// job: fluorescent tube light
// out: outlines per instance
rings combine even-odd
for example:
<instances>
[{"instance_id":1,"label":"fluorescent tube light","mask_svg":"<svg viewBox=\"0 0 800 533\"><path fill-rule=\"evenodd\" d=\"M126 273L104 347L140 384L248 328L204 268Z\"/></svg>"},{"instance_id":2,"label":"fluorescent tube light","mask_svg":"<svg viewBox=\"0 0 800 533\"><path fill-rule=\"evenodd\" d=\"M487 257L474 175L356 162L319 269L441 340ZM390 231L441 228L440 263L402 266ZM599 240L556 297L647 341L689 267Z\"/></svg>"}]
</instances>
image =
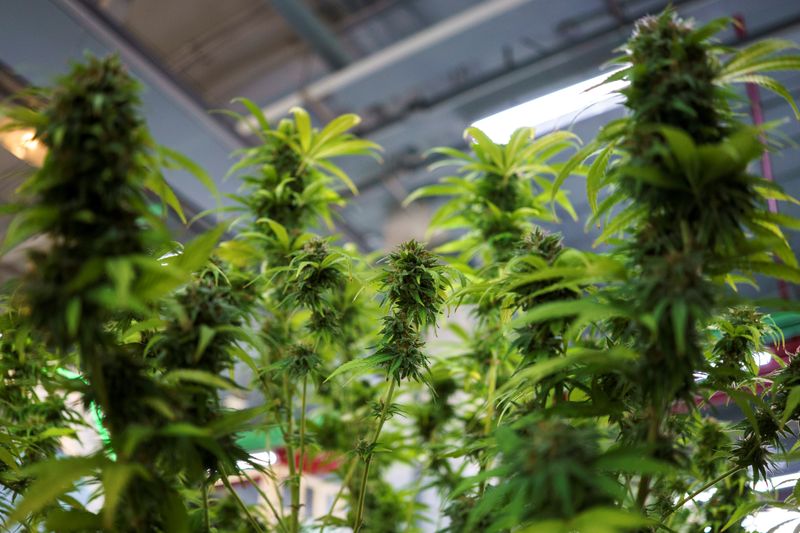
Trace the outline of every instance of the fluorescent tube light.
<instances>
[{"instance_id":1,"label":"fluorescent tube light","mask_svg":"<svg viewBox=\"0 0 800 533\"><path fill-rule=\"evenodd\" d=\"M560 128L568 127L578 117L585 119L597 115L621 105L622 97L616 92L626 86L627 82L620 80L602 84L604 80L616 71L612 71L575 84L523 103L476 121L473 125L480 129L496 143L506 143L514 131L521 127L534 127L538 135Z\"/></svg>"},{"instance_id":2,"label":"fluorescent tube light","mask_svg":"<svg viewBox=\"0 0 800 533\"><path fill-rule=\"evenodd\" d=\"M755 531L767 533L790 533L795 532L800 525L800 513L790 510L775 508L768 508L765 510L757 512L749 516L742 522L742 526L749 531Z\"/></svg>"}]
</instances>

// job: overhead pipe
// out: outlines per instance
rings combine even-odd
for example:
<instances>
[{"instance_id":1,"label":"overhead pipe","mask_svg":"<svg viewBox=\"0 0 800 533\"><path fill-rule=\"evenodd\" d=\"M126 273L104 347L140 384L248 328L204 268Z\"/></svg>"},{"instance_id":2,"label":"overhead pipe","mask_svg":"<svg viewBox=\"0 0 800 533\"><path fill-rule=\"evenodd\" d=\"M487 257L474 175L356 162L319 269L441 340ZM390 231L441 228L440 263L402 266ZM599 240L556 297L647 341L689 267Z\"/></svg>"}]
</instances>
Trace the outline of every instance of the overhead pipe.
<instances>
[{"instance_id":1,"label":"overhead pipe","mask_svg":"<svg viewBox=\"0 0 800 533\"><path fill-rule=\"evenodd\" d=\"M330 67L336 70L342 69L352 62L352 57L347 53L338 37L300 0L270 0L271 4L301 38L309 43L312 47L325 61Z\"/></svg>"},{"instance_id":2,"label":"overhead pipe","mask_svg":"<svg viewBox=\"0 0 800 533\"><path fill-rule=\"evenodd\" d=\"M435 47L440 43L455 36L469 31L476 26L526 4L534 0L493 0L480 3L396 43L378 51L300 90L290 94L267 106L263 110L268 119L275 120L285 115L291 107L303 105L307 99L322 100L328 96L371 76L397 62ZM252 121L243 121L237 124L237 130L244 135L250 134ZM272 0L275 5L279 3L293 3L292 0Z\"/></svg>"}]
</instances>

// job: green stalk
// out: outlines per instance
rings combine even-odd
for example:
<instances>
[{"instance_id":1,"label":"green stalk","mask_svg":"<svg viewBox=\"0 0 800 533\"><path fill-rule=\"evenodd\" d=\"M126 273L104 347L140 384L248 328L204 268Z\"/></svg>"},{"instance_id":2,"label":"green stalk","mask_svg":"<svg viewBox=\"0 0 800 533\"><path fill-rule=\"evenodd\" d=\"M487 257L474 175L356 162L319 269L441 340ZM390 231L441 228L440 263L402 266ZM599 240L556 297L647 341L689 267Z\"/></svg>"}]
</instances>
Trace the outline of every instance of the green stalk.
<instances>
[{"instance_id":1,"label":"green stalk","mask_svg":"<svg viewBox=\"0 0 800 533\"><path fill-rule=\"evenodd\" d=\"M302 479L304 472L305 444L305 431L306 427L305 420L306 416L307 388L307 376L303 376L301 407L300 419L299 423L300 427L299 445L300 451L300 456L299 475Z\"/></svg>"},{"instance_id":2,"label":"green stalk","mask_svg":"<svg viewBox=\"0 0 800 533\"><path fill-rule=\"evenodd\" d=\"M292 407L292 394L288 382L288 378L284 376L283 381L284 391L284 395L286 399L287 413L287 432L286 445L290 475L291 493L291 511L290 532L295 533L299 532L299 500L300 490L295 461L294 447L292 443L293 439L294 431Z\"/></svg>"},{"instance_id":3,"label":"green stalk","mask_svg":"<svg viewBox=\"0 0 800 533\"><path fill-rule=\"evenodd\" d=\"M658 431L660 424L660 419L657 413L658 411L655 407L651 406L650 413L650 423L648 431L648 437L647 441L649 446L655 446L658 436ZM650 491L651 475L646 473L641 479L637 496L637 506L643 509Z\"/></svg>"},{"instance_id":4,"label":"green stalk","mask_svg":"<svg viewBox=\"0 0 800 533\"><path fill-rule=\"evenodd\" d=\"M252 514L246 504L241 499L231 485L226 473L222 470L221 480L228 491L246 515L251 524L257 532L264 532L264 530Z\"/></svg>"},{"instance_id":5,"label":"green stalk","mask_svg":"<svg viewBox=\"0 0 800 533\"><path fill-rule=\"evenodd\" d=\"M299 424L299 466L296 483L293 486L293 508L293 521L299 526L299 513L300 505L299 498L302 479L304 472L305 444L305 428L307 392L307 376L303 376L301 404L301 408Z\"/></svg>"},{"instance_id":6,"label":"green stalk","mask_svg":"<svg viewBox=\"0 0 800 533\"><path fill-rule=\"evenodd\" d=\"M365 460L365 466L360 485L359 499L358 506L354 528L354 533L359 533L362 526L363 516L365 501L366 487L372 458L373 454L371 450ZM369 447L372 448L377 442L386 419L397 381L393 377L390 386L385 397L382 412L372 440Z\"/></svg>"},{"instance_id":7,"label":"green stalk","mask_svg":"<svg viewBox=\"0 0 800 533\"><path fill-rule=\"evenodd\" d=\"M336 507L336 505L340 499L346 487L347 487L355 472L357 464L356 458L354 457L351 462L350 467L349 467L341 485L334 499L328 512L324 518L328 519L332 517ZM320 530L320 533L324 533L326 524L323 524Z\"/></svg>"},{"instance_id":8,"label":"green stalk","mask_svg":"<svg viewBox=\"0 0 800 533\"><path fill-rule=\"evenodd\" d=\"M280 515L268 497L264 492L243 469L240 474L244 475L259 494L264 500L268 507L269 507L282 531L288 531L285 524L282 519Z\"/></svg>"},{"instance_id":9,"label":"green stalk","mask_svg":"<svg viewBox=\"0 0 800 533\"><path fill-rule=\"evenodd\" d=\"M690 494L680 500L665 514L663 518L666 518L676 511L688 502L696 497L703 492L729 477L742 470L745 467L737 466L727 471L708 482Z\"/></svg>"},{"instance_id":10,"label":"green stalk","mask_svg":"<svg viewBox=\"0 0 800 533\"><path fill-rule=\"evenodd\" d=\"M497 369L499 362L496 356L492 352L492 358L490 362L490 367L488 376L487 407L487 411L484 426L484 435L488 436L491 431L491 428L494 417L494 407L497 377Z\"/></svg>"},{"instance_id":11,"label":"green stalk","mask_svg":"<svg viewBox=\"0 0 800 533\"><path fill-rule=\"evenodd\" d=\"M206 482L204 481L202 485L203 501L204 520L205 530L210 532L209 500L208 497L208 487Z\"/></svg>"},{"instance_id":12,"label":"green stalk","mask_svg":"<svg viewBox=\"0 0 800 533\"><path fill-rule=\"evenodd\" d=\"M497 376L497 369L499 362L493 351L490 362L490 366L487 378L487 410L484 422L483 434L486 438L491 432L492 424L494 417L494 407ZM481 473L485 471L488 461L488 451L484 449L479 462L479 468ZM486 484L486 480L482 480L479 486L479 492L483 494Z\"/></svg>"}]
</instances>

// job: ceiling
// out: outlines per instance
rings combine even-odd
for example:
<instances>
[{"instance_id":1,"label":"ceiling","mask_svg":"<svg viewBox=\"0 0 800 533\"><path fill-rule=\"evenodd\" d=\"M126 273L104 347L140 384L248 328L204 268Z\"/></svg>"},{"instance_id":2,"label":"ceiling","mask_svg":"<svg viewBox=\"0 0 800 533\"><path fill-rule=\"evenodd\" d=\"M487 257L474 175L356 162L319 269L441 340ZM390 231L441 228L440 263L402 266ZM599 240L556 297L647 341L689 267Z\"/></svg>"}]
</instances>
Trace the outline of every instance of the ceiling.
<instances>
[{"instance_id":1,"label":"ceiling","mask_svg":"<svg viewBox=\"0 0 800 533\"><path fill-rule=\"evenodd\" d=\"M292 105L304 105L319 123L345 112L356 112L364 118L359 132L384 146L384 163L349 159L344 164L362 192L341 214L341 233L365 249L376 249L421 231L436 202L401 211L400 202L409 191L440 176L425 169L424 151L438 145L463 147L462 130L476 119L597 74L613 49L626 39L636 17L660 10L667 2L656 0L270 0L0 0L0 61L29 83L45 84L88 49L98 54L116 50L147 88L143 98L146 116L157 140L187 154L217 178L224 193L236 190L235 180L222 181L231 151L255 142L231 121L208 110L229 107L233 97L246 96L264 108L272 120L284 115ZM795 0L673 0L681 14L705 22L721 16L743 15L751 38L781 35L800 41L800 4ZM800 196L800 149L773 156L776 180ZM190 208L196 211L215 205L209 193L183 175L169 177ZM562 228L570 245L591 246L593 231L584 232L583 223L566 220ZM586 140L619 109L574 123L571 128ZM768 119L784 118L789 110L771 95L761 94ZM569 185L582 220L589 213L580 179ZM788 122L781 127L788 138L800 141L798 122ZM800 98L800 76L783 77L791 92ZM738 42L731 31L722 36L732 44Z\"/></svg>"}]
</instances>

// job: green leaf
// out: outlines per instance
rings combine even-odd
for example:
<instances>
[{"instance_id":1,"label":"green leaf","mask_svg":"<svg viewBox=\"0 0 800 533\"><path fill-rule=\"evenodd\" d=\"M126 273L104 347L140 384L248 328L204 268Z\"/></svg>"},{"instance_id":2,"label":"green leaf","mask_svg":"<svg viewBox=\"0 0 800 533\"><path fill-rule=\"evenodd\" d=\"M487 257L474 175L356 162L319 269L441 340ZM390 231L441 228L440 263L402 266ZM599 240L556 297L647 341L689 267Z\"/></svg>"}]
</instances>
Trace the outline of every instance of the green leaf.
<instances>
[{"instance_id":1,"label":"green leaf","mask_svg":"<svg viewBox=\"0 0 800 533\"><path fill-rule=\"evenodd\" d=\"M691 33L690 36L694 43L701 43L725 29L733 22L736 23L729 17L722 17L711 21Z\"/></svg>"},{"instance_id":2,"label":"green leaf","mask_svg":"<svg viewBox=\"0 0 800 533\"><path fill-rule=\"evenodd\" d=\"M283 225L276 221L271 219L263 219L270 227L281 245L285 250L289 250L291 246L290 243L290 239L287 231Z\"/></svg>"},{"instance_id":3,"label":"green leaf","mask_svg":"<svg viewBox=\"0 0 800 533\"><path fill-rule=\"evenodd\" d=\"M312 136L312 129L310 116L305 110L299 107L294 107L289 110L294 116L298 137L302 151L302 155L308 155L311 146Z\"/></svg>"},{"instance_id":4,"label":"green leaf","mask_svg":"<svg viewBox=\"0 0 800 533\"><path fill-rule=\"evenodd\" d=\"M341 365L337 368L326 378L325 382L329 381L340 374L347 373L354 373L354 376L349 379L352 379L359 375L375 371L379 368L379 363L373 355L365 358L357 359L352 360Z\"/></svg>"},{"instance_id":5,"label":"green leaf","mask_svg":"<svg viewBox=\"0 0 800 533\"><path fill-rule=\"evenodd\" d=\"M464 192L464 188L453 184L434 184L418 188L406 197L402 204L404 208L419 198L433 196L450 196L457 195Z\"/></svg>"},{"instance_id":6,"label":"green leaf","mask_svg":"<svg viewBox=\"0 0 800 533\"><path fill-rule=\"evenodd\" d=\"M225 225L220 225L204 233L190 241L185 246L182 253L178 255L175 261L176 266L186 273L191 273L198 270L204 266L226 229Z\"/></svg>"},{"instance_id":7,"label":"green leaf","mask_svg":"<svg viewBox=\"0 0 800 533\"><path fill-rule=\"evenodd\" d=\"M86 510L78 509L65 509L57 508L48 512L45 522L47 531L55 531L67 533L73 531L77 532L94 531L99 530L103 527L99 516Z\"/></svg>"},{"instance_id":8,"label":"green leaf","mask_svg":"<svg viewBox=\"0 0 800 533\"><path fill-rule=\"evenodd\" d=\"M332 120L320 131L315 140L315 146L321 146L336 138L359 124L361 120L359 116L355 114L344 114Z\"/></svg>"},{"instance_id":9,"label":"green leaf","mask_svg":"<svg viewBox=\"0 0 800 533\"><path fill-rule=\"evenodd\" d=\"M570 531L579 531L583 533L620 533L625 531L629 531L653 524L653 521L633 512L621 509L606 507L594 508L584 512L579 515L570 522Z\"/></svg>"},{"instance_id":10,"label":"green leaf","mask_svg":"<svg viewBox=\"0 0 800 533\"><path fill-rule=\"evenodd\" d=\"M528 142L534 138L534 129L529 127L522 127L513 132L509 141L504 148L504 160L509 163L516 160L519 154L519 153L526 144Z\"/></svg>"},{"instance_id":11,"label":"green leaf","mask_svg":"<svg viewBox=\"0 0 800 533\"><path fill-rule=\"evenodd\" d=\"M102 458L92 456L90 457L74 457L50 460L39 463L32 468L35 478L26 491L23 498L15 507L8 517L5 525L10 526L51 504L61 495L72 490L78 480L93 473L99 465L103 462Z\"/></svg>"},{"instance_id":12,"label":"green leaf","mask_svg":"<svg viewBox=\"0 0 800 533\"><path fill-rule=\"evenodd\" d=\"M78 296L71 298L68 303L65 311L67 330L70 335L74 336L77 334L81 315L81 300Z\"/></svg>"},{"instance_id":13,"label":"green leaf","mask_svg":"<svg viewBox=\"0 0 800 533\"><path fill-rule=\"evenodd\" d=\"M470 127L465 130L464 135L465 138L470 137L473 139L480 151L488 156L491 162L492 162L497 166L497 170L502 170L498 173L502 174L503 164L503 153L499 145L495 143L482 131L475 127Z\"/></svg>"},{"instance_id":14,"label":"green leaf","mask_svg":"<svg viewBox=\"0 0 800 533\"><path fill-rule=\"evenodd\" d=\"M791 71L800 70L800 56L791 56L786 55L782 56L754 60L745 64L724 67L718 79L719 83L726 83L738 81L744 75L752 74L760 72L781 71Z\"/></svg>"},{"instance_id":15,"label":"green leaf","mask_svg":"<svg viewBox=\"0 0 800 533\"><path fill-rule=\"evenodd\" d=\"M361 139L350 139L334 143L329 143L323 147L315 151L314 156L314 164L319 164L322 159L348 155L362 155L369 154L373 155L376 159L381 160L376 152L381 150L380 146L372 141Z\"/></svg>"},{"instance_id":16,"label":"green leaf","mask_svg":"<svg viewBox=\"0 0 800 533\"><path fill-rule=\"evenodd\" d=\"M597 199L599 191L601 188L606 169L610 158L615 148L615 144L608 144L597 156L589 168L586 181L587 195L590 206L593 212L597 212Z\"/></svg>"},{"instance_id":17,"label":"green leaf","mask_svg":"<svg viewBox=\"0 0 800 533\"><path fill-rule=\"evenodd\" d=\"M745 517L759 509L766 506L768 504L763 501L753 501L740 504L727 522L720 531L722 532L726 531L731 527L735 525Z\"/></svg>"},{"instance_id":18,"label":"green leaf","mask_svg":"<svg viewBox=\"0 0 800 533\"><path fill-rule=\"evenodd\" d=\"M198 343L194 355L194 361L198 362L216 333L216 330L204 324L200 324Z\"/></svg>"},{"instance_id":19,"label":"green leaf","mask_svg":"<svg viewBox=\"0 0 800 533\"><path fill-rule=\"evenodd\" d=\"M6 447L0 445L0 461L6 465L12 470L18 473L19 469L19 466L15 457Z\"/></svg>"},{"instance_id":20,"label":"green leaf","mask_svg":"<svg viewBox=\"0 0 800 533\"><path fill-rule=\"evenodd\" d=\"M792 415L800 403L800 386L796 386L792 387L791 391L787 397L785 407L780 421L783 427Z\"/></svg>"},{"instance_id":21,"label":"green leaf","mask_svg":"<svg viewBox=\"0 0 800 533\"><path fill-rule=\"evenodd\" d=\"M173 190L168 184L163 176L160 172L151 172L145 180L144 186L161 199L162 205L166 204L173 209L173 210L185 225L187 221L180 202ZM163 211L166 213L166 209Z\"/></svg>"},{"instance_id":22,"label":"green leaf","mask_svg":"<svg viewBox=\"0 0 800 533\"><path fill-rule=\"evenodd\" d=\"M786 50L798 48L798 44L790 40L772 38L774 39L763 39L735 53L723 68L721 75L725 77L728 73L735 72L749 66L758 65L767 56Z\"/></svg>"},{"instance_id":23,"label":"green leaf","mask_svg":"<svg viewBox=\"0 0 800 533\"><path fill-rule=\"evenodd\" d=\"M584 161L588 158L600 148L598 143L595 140L586 145L577 152L562 166L560 171L554 180L551 192L551 201L555 196L556 192L559 191L566 179L576 171Z\"/></svg>"},{"instance_id":24,"label":"green leaf","mask_svg":"<svg viewBox=\"0 0 800 533\"><path fill-rule=\"evenodd\" d=\"M329 161L323 160L316 160L315 165L321 168L334 176L344 183L354 196L358 194L358 190L356 186L347 174L339 167Z\"/></svg>"},{"instance_id":25,"label":"green leaf","mask_svg":"<svg viewBox=\"0 0 800 533\"><path fill-rule=\"evenodd\" d=\"M136 465L121 463L112 463L105 465L102 471L101 480L103 485L104 501L102 515L103 525L109 530L113 528L116 511L126 487L132 478L137 472L141 468Z\"/></svg>"},{"instance_id":26,"label":"green leaf","mask_svg":"<svg viewBox=\"0 0 800 533\"><path fill-rule=\"evenodd\" d=\"M189 517L183 498L178 493L173 490L169 490L162 502L162 513L164 517L165 525L164 530L173 533L188 533L191 531Z\"/></svg>"},{"instance_id":27,"label":"green leaf","mask_svg":"<svg viewBox=\"0 0 800 533\"><path fill-rule=\"evenodd\" d=\"M59 213L43 207L34 207L23 211L12 219L7 228L4 243L0 250L0 254L4 254L26 240L45 231L55 219Z\"/></svg>"},{"instance_id":28,"label":"green leaf","mask_svg":"<svg viewBox=\"0 0 800 533\"><path fill-rule=\"evenodd\" d=\"M209 436L210 432L207 428L203 428L187 423L177 422L179 423L170 423L161 428L158 433L162 435L171 437L194 438L205 438Z\"/></svg>"},{"instance_id":29,"label":"green leaf","mask_svg":"<svg viewBox=\"0 0 800 533\"><path fill-rule=\"evenodd\" d=\"M754 413L751 403L754 402L763 404L758 397L745 391L727 388L724 390L739 408L745 416L753 430L759 436L759 429L758 422Z\"/></svg>"},{"instance_id":30,"label":"green leaf","mask_svg":"<svg viewBox=\"0 0 800 533\"><path fill-rule=\"evenodd\" d=\"M800 119L800 111L793 97L787 88L782 84L773 78L767 76L751 74L753 75L748 75L740 76L736 81L747 83L753 83L773 92L785 100L791 107L795 115L795 118Z\"/></svg>"},{"instance_id":31,"label":"green leaf","mask_svg":"<svg viewBox=\"0 0 800 533\"><path fill-rule=\"evenodd\" d=\"M188 369L178 369L170 371L163 376L163 380L167 382L174 382L187 381L215 388L230 390L235 390L239 388L235 383L230 380L203 370L186 368Z\"/></svg>"},{"instance_id":32,"label":"green leaf","mask_svg":"<svg viewBox=\"0 0 800 533\"><path fill-rule=\"evenodd\" d=\"M693 140L687 133L680 129L667 126L661 126L658 130L665 139L670 149L672 154L678 162L681 170L683 170L690 182L696 182L698 175L698 161L697 148Z\"/></svg>"},{"instance_id":33,"label":"green leaf","mask_svg":"<svg viewBox=\"0 0 800 533\"><path fill-rule=\"evenodd\" d=\"M674 341L679 355L686 353L686 342L687 326L688 308L686 302L682 300L677 301L672 303L671 310L671 315L673 326Z\"/></svg>"},{"instance_id":34,"label":"green leaf","mask_svg":"<svg viewBox=\"0 0 800 533\"><path fill-rule=\"evenodd\" d=\"M161 145L158 150L166 159L175 162L178 166L191 174L212 194L215 199L219 200L219 191L213 179L203 168L186 156L176 151Z\"/></svg>"},{"instance_id":35,"label":"green leaf","mask_svg":"<svg viewBox=\"0 0 800 533\"><path fill-rule=\"evenodd\" d=\"M270 127L269 123L262 110L250 99L243 97L237 97L230 102L235 103L240 103L245 106L258 123L262 132L269 131Z\"/></svg>"}]
</instances>

